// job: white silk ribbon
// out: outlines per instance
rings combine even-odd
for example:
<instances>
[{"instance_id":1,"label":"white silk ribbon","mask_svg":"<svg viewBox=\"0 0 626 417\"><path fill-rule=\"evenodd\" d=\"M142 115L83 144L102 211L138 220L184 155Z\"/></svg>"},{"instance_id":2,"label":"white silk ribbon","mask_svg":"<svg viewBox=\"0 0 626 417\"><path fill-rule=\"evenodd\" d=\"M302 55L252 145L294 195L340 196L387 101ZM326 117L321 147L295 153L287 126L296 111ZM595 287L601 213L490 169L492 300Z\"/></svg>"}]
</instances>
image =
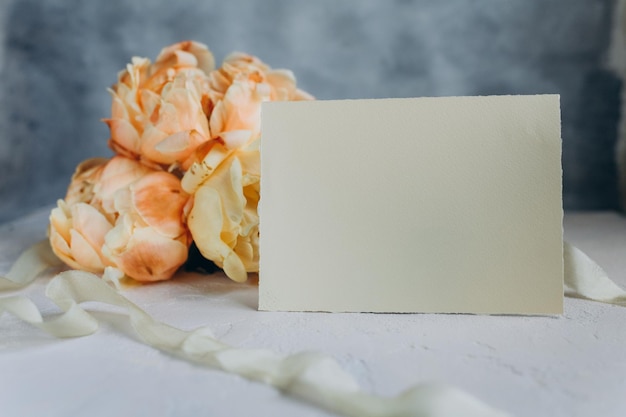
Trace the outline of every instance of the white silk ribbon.
<instances>
[{"instance_id":1,"label":"white silk ribbon","mask_svg":"<svg viewBox=\"0 0 626 417\"><path fill-rule=\"evenodd\" d=\"M608 277L605 271L582 251L568 243L564 241L564 273L565 285L571 289L567 294L568 296L587 299L605 303L626 306L626 291L620 287Z\"/></svg>"},{"instance_id":2,"label":"white silk ribbon","mask_svg":"<svg viewBox=\"0 0 626 417\"><path fill-rule=\"evenodd\" d=\"M187 360L274 386L287 394L341 415L359 417L419 416L424 417L504 417L510 415L491 407L472 396L452 387L438 384L420 384L393 398L387 398L369 394L361 390L354 378L341 369L335 360L322 354L306 352L283 356L267 350L241 349L229 346L214 338L207 329L184 331L157 321L96 275L81 271L69 270L56 275L48 284L45 294L65 312L51 319L45 321L35 303L20 294L0 299L0 315L5 311L57 337L72 337L89 335L97 330L98 324L95 318L78 305L83 302L94 301L120 307L127 312L131 325L144 342L156 348ZM581 251L566 243L564 247L565 282L575 296L615 304L626 305L626 292L610 280L601 268ZM29 285L44 269L61 264L53 255L47 242L40 242L22 254L5 277L0 277L0 290L13 290Z\"/></svg>"},{"instance_id":3,"label":"white silk ribbon","mask_svg":"<svg viewBox=\"0 0 626 417\"><path fill-rule=\"evenodd\" d=\"M40 274L47 269L63 265L63 263L52 251L48 240L42 240L23 252L13 264L8 272L4 277L0 276L0 291L16 290L24 287L28 285Z\"/></svg>"}]
</instances>

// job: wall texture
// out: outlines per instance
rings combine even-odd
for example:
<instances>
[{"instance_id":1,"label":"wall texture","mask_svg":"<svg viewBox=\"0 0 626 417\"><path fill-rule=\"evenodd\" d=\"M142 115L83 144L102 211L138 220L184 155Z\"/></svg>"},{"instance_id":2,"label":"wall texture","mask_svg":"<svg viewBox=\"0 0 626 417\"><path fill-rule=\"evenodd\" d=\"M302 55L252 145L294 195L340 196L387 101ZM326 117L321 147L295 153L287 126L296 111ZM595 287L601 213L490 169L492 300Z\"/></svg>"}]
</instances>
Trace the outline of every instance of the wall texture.
<instances>
[{"instance_id":1,"label":"wall texture","mask_svg":"<svg viewBox=\"0 0 626 417\"><path fill-rule=\"evenodd\" d=\"M626 88L624 88L624 82L626 82L626 0L618 0L613 11L614 20L609 57L609 64L622 81L622 93L621 98L623 103L626 96ZM618 166L618 172L621 202L621 207L626 209L626 105L621 105L621 116L618 131L618 137L616 149L616 158Z\"/></svg>"},{"instance_id":2,"label":"wall texture","mask_svg":"<svg viewBox=\"0 0 626 417\"><path fill-rule=\"evenodd\" d=\"M619 204L614 150L620 106L620 82L604 68L614 4L613 0L414 0L351 0L285 1L149 0L90 2L75 0L0 0L0 223L61 198L76 163L89 156L109 155L107 127L99 120L109 115L110 99L105 89L116 80L116 74L134 54L154 58L162 46L185 39L195 39L207 43L220 61L231 50L241 50L258 55L273 66L290 68L295 72L302 87L322 99L493 94L558 93L562 95L564 190L565 208L586 209L615 209Z\"/></svg>"}]
</instances>

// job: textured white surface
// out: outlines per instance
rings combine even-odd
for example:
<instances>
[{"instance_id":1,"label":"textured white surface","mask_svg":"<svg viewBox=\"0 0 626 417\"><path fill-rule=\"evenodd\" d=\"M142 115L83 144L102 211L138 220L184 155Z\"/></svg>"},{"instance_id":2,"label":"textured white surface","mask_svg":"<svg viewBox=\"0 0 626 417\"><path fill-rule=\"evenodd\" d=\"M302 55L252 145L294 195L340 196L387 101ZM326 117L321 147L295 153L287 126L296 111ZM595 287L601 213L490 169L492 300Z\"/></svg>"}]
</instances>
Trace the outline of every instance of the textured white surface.
<instances>
[{"instance_id":1,"label":"textured white surface","mask_svg":"<svg viewBox=\"0 0 626 417\"><path fill-rule=\"evenodd\" d=\"M452 97L367 100L342 100L263 103L262 116L260 234L259 308L268 311L402 312L562 314L563 293L562 186L559 95L512 96Z\"/></svg>"},{"instance_id":2,"label":"textured white surface","mask_svg":"<svg viewBox=\"0 0 626 417\"><path fill-rule=\"evenodd\" d=\"M518 416L623 416L626 409L626 308L567 298L563 317L477 316L470 315L278 313L256 312L257 287L233 283L221 276L186 275L168 283L146 286L127 291L125 295L157 318L185 329L208 325L226 342L245 347L264 347L287 353L303 350L317 350L331 354L368 389L384 395L394 394L417 382L434 380L452 384ZM59 341L6 315L0 319L0 399L2 415L92 416L144 414L158 416L323 416L328 414L288 399L272 389L240 378L194 366L142 345L114 311L93 306L104 323L95 336ZM617 283L626 284L626 220L611 213L566 215L566 238L593 257ZM4 272L21 249L44 236L45 212L0 228L0 268ZM26 290L41 306L46 306L42 293L46 278Z\"/></svg>"}]
</instances>

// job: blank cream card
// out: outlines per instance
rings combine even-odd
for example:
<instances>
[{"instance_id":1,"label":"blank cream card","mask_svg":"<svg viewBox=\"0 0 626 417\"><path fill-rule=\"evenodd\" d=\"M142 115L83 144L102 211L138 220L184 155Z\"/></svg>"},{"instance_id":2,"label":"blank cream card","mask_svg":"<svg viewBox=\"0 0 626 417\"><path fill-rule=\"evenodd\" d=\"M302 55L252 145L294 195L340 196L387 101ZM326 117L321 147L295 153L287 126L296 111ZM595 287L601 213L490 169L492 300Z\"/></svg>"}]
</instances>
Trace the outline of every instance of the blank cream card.
<instances>
[{"instance_id":1,"label":"blank cream card","mask_svg":"<svg viewBox=\"0 0 626 417\"><path fill-rule=\"evenodd\" d=\"M521 314L562 314L563 296L562 184L559 95L540 95L354 100L263 103L262 111L259 309L275 311L504 313Z\"/></svg>"}]
</instances>

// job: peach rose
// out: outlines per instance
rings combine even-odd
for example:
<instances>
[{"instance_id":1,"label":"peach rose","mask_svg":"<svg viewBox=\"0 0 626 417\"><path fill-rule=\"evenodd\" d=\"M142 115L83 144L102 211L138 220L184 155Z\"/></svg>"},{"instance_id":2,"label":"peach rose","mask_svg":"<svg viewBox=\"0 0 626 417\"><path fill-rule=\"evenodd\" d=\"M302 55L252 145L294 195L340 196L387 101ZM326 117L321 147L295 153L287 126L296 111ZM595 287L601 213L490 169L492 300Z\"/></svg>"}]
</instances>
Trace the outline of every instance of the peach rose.
<instances>
[{"instance_id":1,"label":"peach rose","mask_svg":"<svg viewBox=\"0 0 626 417\"><path fill-rule=\"evenodd\" d=\"M93 158L85 161L78 166L74 174L66 195L65 200L58 200L57 207L51 211L48 235L54 253L70 267L96 273L102 272L109 263L102 253L102 248L105 236L114 226L101 211L90 204L94 197L94 187L98 184L107 160L99 158Z\"/></svg>"},{"instance_id":2,"label":"peach rose","mask_svg":"<svg viewBox=\"0 0 626 417\"><path fill-rule=\"evenodd\" d=\"M57 208L53 209L50 218L50 241L55 254L71 267L97 273L103 272L105 267L111 266L119 269L126 275L139 281L154 281L168 279L186 260L191 241L186 224L189 196L182 191L179 179L172 174L151 169L134 160L121 156L117 156L109 160L89 160L80 165L73 177L65 200L59 200Z\"/></svg>"},{"instance_id":3,"label":"peach rose","mask_svg":"<svg viewBox=\"0 0 626 417\"><path fill-rule=\"evenodd\" d=\"M106 158L90 158L80 163L75 170L66 194L65 200L67 204L74 204L78 202L88 202L92 200L94 196L94 187L100 180L103 171L108 161Z\"/></svg>"},{"instance_id":4,"label":"peach rose","mask_svg":"<svg viewBox=\"0 0 626 417\"><path fill-rule=\"evenodd\" d=\"M186 260L191 240L186 227L186 207L189 196L181 190L180 180L175 176L165 172L151 172L115 193L114 207L118 215L114 228L106 234L102 254L127 275L139 281L156 281L169 279Z\"/></svg>"},{"instance_id":5,"label":"peach rose","mask_svg":"<svg viewBox=\"0 0 626 417\"><path fill-rule=\"evenodd\" d=\"M261 105L263 101L300 100L313 100L313 96L297 88L295 77L291 71L282 69L273 69L254 56L238 52L229 55L224 61L221 67L209 73L208 93L211 101L209 119L211 140L198 147L182 165L183 172L192 170L194 173L183 178L184 187L188 192L196 188L202 180L235 150L259 138L261 119Z\"/></svg>"},{"instance_id":6,"label":"peach rose","mask_svg":"<svg viewBox=\"0 0 626 417\"><path fill-rule=\"evenodd\" d=\"M66 204L64 200L59 200L56 207L51 211L50 220L49 238L54 253L69 266L76 269L82 269L89 272L98 273L102 272L109 263L102 253L102 247L105 236L113 227L106 217L94 207L86 203L81 202L71 205Z\"/></svg>"},{"instance_id":7,"label":"peach rose","mask_svg":"<svg viewBox=\"0 0 626 417\"><path fill-rule=\"evenodd\" d=\"M258 57L240 52L234 52L227 56L220 68L209 73L210 85L210 97L214 103L222 99L228 89L237 77L241 77L255 83L265 84L269 89L269 93L271 101L284 101L311 100L315 98L308 93L296 87L296 80L292 71L284 69L273 69L263 62Z\"/></svg>"},{"instance_id":8,"label":"peach rose","mask_svg":"<svg viewBox=\"0 0 626 417\"><path fill-rule=\"evenodd\" d=\"M153 65L147 58L134 58L124 71L120 72L117 84L110 90L113 98L111 118L104 120L109 125L111 136L109 144L116 153L139 160L148 165L155 167L172 168L187 158L196 148L210 139L208 116L210 99L208 93L208 74L214 67L214 60L210 51L202 44L190 41L185 41L163 49Z\"/></svg>"},{"instance_id":9,"label":"peach rose","mask_svg":"<svg viewBox=\"0 0 626 417\"><path fill-rule=\"evenodd\" d=\"M138 180L148 174L155 171L135 160L122 156L115 156L105 165L96 184L93 187L93 197L90 203L102 209L100 210L114 223L118 216L119 212L115 206L115 199L117 191L125 189Z\"/></svg>"}]
</instances>

